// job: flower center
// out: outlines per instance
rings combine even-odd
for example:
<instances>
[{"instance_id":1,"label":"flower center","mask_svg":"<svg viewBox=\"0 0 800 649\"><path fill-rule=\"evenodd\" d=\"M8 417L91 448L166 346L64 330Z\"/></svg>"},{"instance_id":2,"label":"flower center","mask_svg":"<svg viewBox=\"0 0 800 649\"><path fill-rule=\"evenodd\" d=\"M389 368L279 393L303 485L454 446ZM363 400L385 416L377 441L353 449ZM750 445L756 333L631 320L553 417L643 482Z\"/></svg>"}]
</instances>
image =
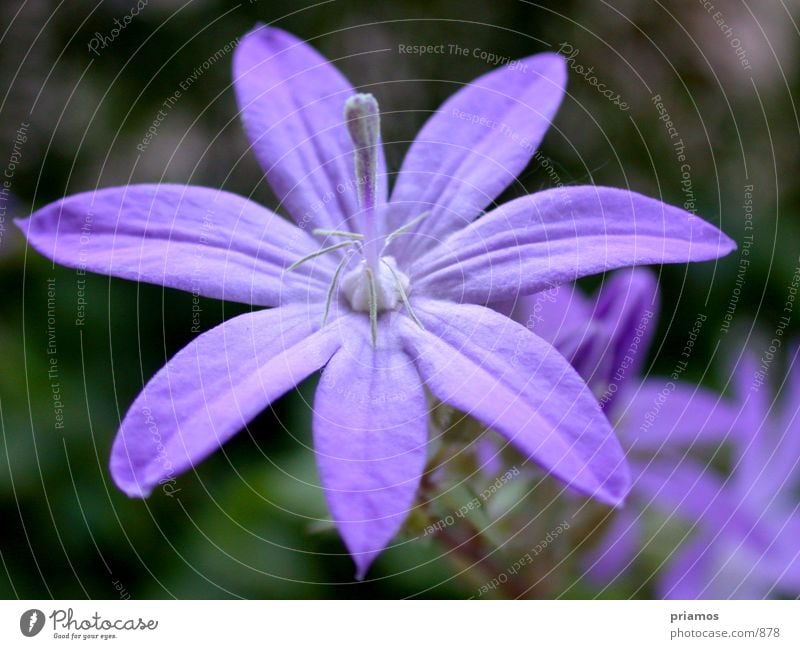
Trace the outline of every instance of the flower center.
<instances>
[{"instance_id":1,"label":"flower center","mask_svg":"<svg viewBox=\"0 0 800 649\"><path fill-rule=\"evenodd\" d=\"M409 231L429 213L423 213L384 237L377 237L375 224L376 214L377 175L380 122L378 103L371 94L357 94L346 100L344 113L348 131L354 147L355 177L364 181L357 183L359 204L365 216L363 232L315 229L313 234L337 241L299 259L287 268L287 273L312 259L339 249L347 249L332 276L328 290L322 325L326 324L338 286L354 311L368 313L373 345L377 345L378 327L378 315L383 312L398 309L401 304L417 325L424 328L414 313L408 299L410 284L408 276L399 269L394 257L383 254L389 244L397 237ZM347 270L355 252L362 256L355 268Z\"/></svg>"},{"instance_id":2,"label":"flower center","mask_svg":"<svg viewBox=\"0 0 800 649\"><path fill-rule=\"evenodd\" d=\"M390 256L380 257L378 266L374 271L365 260L360 261L356 267L346 274L342 281L342 290L349 302L352 309L357 311L370 312L373 308L377 313L396 309L403 299L409 292L409 279L403 272L398 269L395 259Z\"/></svg>"}]
</instances>

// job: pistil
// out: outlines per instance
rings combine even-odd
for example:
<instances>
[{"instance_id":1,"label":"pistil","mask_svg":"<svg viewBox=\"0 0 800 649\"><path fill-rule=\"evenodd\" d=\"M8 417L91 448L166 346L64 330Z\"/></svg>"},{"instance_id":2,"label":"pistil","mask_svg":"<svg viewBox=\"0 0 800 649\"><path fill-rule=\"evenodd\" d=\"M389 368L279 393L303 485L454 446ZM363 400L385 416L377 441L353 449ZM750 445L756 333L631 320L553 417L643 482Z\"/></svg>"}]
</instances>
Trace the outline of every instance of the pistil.
<instances>
[{"instance_id":1,"label":"pistil","mask_svg":"<svg viewBox=\"0 0 800 649\"><path fill-rule=\"evenodd\" d=\"M372 94L360 93L349 98L345 103L344 114L348 130L354 149L355 178L359 203L363 214L364 230L364 252L367 263L375 272L377 268L379 253L375 222L375 211L378 181L378 156L380 133L380 117L378 103Z\"/></svg>"}]
</instances>

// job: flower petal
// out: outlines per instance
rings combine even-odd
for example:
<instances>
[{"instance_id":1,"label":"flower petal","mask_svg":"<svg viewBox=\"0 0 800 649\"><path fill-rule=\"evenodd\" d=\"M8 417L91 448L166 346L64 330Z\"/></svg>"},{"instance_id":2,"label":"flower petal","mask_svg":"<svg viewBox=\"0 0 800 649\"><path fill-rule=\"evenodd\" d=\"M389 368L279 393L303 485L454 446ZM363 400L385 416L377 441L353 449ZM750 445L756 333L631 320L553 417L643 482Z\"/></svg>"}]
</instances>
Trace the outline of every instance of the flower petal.
<instances>
[{"instance_id":1,"label":"flower petal","mask_svg":"<svg viewBox=\"0 0 800 649\"><path fill-rule=\"evenodd\" d=\"M512 299L521 294L533 293L589 275L624 266L709 260L722 256L735 248L734 242L712 225L680 209L629 191L592 186L553 189L510 201L450 237L411 266L411 277L415 290L423 290L433 296L460 302L487 303Z\"/></svg>"},{"instance_id":2,"label":"flower petal","mask_svg":"<svg viewBox=\"0 0 800 649\"><path fill-rule=\"evenodd\" d=\"M399 348L389 328L383 325L386 317L381 322L377 348L373 347L368 330L363 326L349 336L348 344L335 354L324 370L315 398L314 441L321 481L332 516L349 552L357 566L357 579L362 579L373 561L392 539L406 518L413 504L426 459L427 433L427 416L426 401L421 382L412 362Z\"/></svg>"},{"instance_id":3,"label":"flower petal","mask_svg":"<svg viewBox=\"0 0 800 649\"><path fill-rule=\"evenodd\" d=\"M691 448L715 448L732 436L738 427L739 409L726 399L714 392L693 384L657 379L647 379L635 388L630 386L621 391L616 402L613 417L617 422L616 428L626 447L635 452L676 452L680 454Z\"/></svg>"},{"instance_id":4,"label":"flower petal","mask_svg":"<svg viewBox=\"0 0 800 649\"><path fill-rule=\"evenodd\" d=\"M734 468L734 486L742 493L757 501L761 507L767 508L778 492L791 491L794 485L793 475L800 466L800 443L797 438L799 421L790 426L791 417L787 417L787 411L791 414L797 411L797 378L789 374L776 395L770 393L761 358L751 350L746 350L734 371L735 390L741 407L741 416L737 423L736 448L737 455ZM782 393L784 405L780 411L777 406Z\"/></svg>"},{"instance_id":5,"label":"flower petal","mask_svg":"<svg viewBox=\"0 0 800 649\"><path fill-rule=\"evenodd\" d=\"M626 572L639 556L642 531L640 518L641 514L627 508L615 511L613 520L603 532L601 541L597 547L591 549L583 561L586 571L585 575L595 583L607 585L612 583Z\"/></svg>"},{"instance_id":6,"label":"flower petal","mask_svg":"<svg viewBox=\"0 0 800 649\"><path fill-rule=\"evenodd\" d=\"M532 294L518 297L512 312L512 317L558 349L568 360L578 349L581 342L587 334L587 328L592 318L594 305L576 284L566 284Z\"/></svg>"},{"instance_id":7,"label":"flower petal","mask_svg":"<svg viewBox=\"0 0 800 649\"><path fill-rule=\"evenodd\" d=\"M529 57L481 76L450 97L426 123L413 143L401 167L390 201L397 206L392 218L392 230L429 209L431 213L415 230L419 235L408 238L405 247L396 254L403 260L413 258L451 232L468 224L507 187L511 184L530 161L560 104L566 84L566 66L563 58L556 54L546 53Z\"/></svg>"},{"instance_id":8,"label":"flower petal","mask_svg":"<svg viewBox=\"0 0 800 649\"><path fill-rule=\"evenodd\" d=\"M114 444L111 457L111 473L119 488L132 497L145 497L159 484L194 466L227 441L271 402L325 364L338 347L341 336L337 329L343 318L317 332L321 314L309 311L305 305L293 305L238 316L201 335L179 352L146 385L125 416Z\"/></svg>"},{"instance_id":9,"label":"flower petal","mask_svg":"<svg viewBox=\"0 0 800 649\"><path fill-rule=\"evenodd\" d=\"M797 356L799 350L795 347L793 356L786 359L791 365L786 380L776 398L782 401L780 413L772 419L773 446L771 455L767 461L768 468L764 477L764 490L774 494L780 491L790 491L800 478L800 411L797 406L800 401L800 363Z\"/></svg>"},{"instance_id":10,"label":"flower petal","mask_svg":"<svg viewBox=\"0 0 800 649\"><path fill-rule=\"evenodd\" d=\"M607 503L620 504L628 490L628 476L625 458L609 424L587 386L567 362L553 347L510 319L483 307L418 300L414 302L415 312L427 329L423 330L416 325L404 326L401 332L406 349L414 355L418 369L426 385L437 398L465 412L506 437L527 456L570 486Z\"/></svg>"},{"instance_id":11,"label":"flower petal","mask_svg":"<svg viewBox=\"0 0 800 649\"><path fill-rule=\"evenodd\" d=\"M670 516L678 516L706 531L727 539L747 539L747 543L766 551L774 541L774 535L767 524L759 525L760 514L753 516L748 510L750 504L731 489L730 481L722 477L713 467L703 465L687 456L678 464L665 460L655 460L646 465L635 465L634 486L640 498L644 498Z\"/></svg>"},{"instance_id":12,"label":"flower petal","mask_svg":"<svg viewBox=\"0 0 800 649\"><path fill-rule=\"evenodd\" d=\"M654 329L657 311L658 285L654 274L647 268L633 268L626 271L618 271L605 281L593 301L589 301L575 285L564 285L520 298L514 317L553 345L564 355L597 395L604 410L609 413L619 391L631 377L636 377L646 357Z\"/></svg>"},{"instance_id":13,"label":"flower petal","mask_svg":"<svg viewBox=\"0 0 800 649\"><path fill-rule=\"evenodd\" d=\"M161 185L132 185L77 194L47 205L28 218L17 222L34 248L45 256L64 266L190 291L203 296L265 306L296 300L325 300L332 260L319 259L319 263L307 264L294 273L284 274L284 269L298 258L317 249L316 241L298 228L270 211L240 196L215 189L165 184Z\"/></svg>"},{"instance_id":14,"label":"flower petal","mask_svg":"<svg viewBox=\"0 0 800 649\"><path fill-rule=\"evenodd\" d=\"M346 220L358 212L352 144L344 120L344 102L356 92L339 71L311 46L283 30L262 25L249 32L239 44L234 54L233 69L235 90L246 130L268 181L287 212L304 228L347 229ZM378 152L379 203L385 201L386 191L385 165L381 148Z\"/></svg>"},{"instance_id":15,"label":"flower petal","mask_svg":"<svg viewBox=\"0 0 800 649\"><path fill-rule=\"evenodd\" d=\"M708 593L709 586L707 570L709 562L713 561L715 548L709 537L699 536L684 545L670 557L667 567L659 578L658 584L659 598L664 599L686 600L699 599L711 599L716 597Z\"/></svg>"},{"instance_id":16,"label":"flower petal","mask_svg":"<svg viewBox=\"0 0 800 649\"><path fill-rule=\"evenodd\" d=\"M610 397L603 404L606 411L611 408L616 393L631 378L637 376L646 358L657 320L658 304L658 283L653 272L646 268L632 268L627 271L618 271L605 282L598 293L593 316L598 323L597 331L587 349L581 348L571 362L597 393L602 392Z\"/></svg>"}]
</instances>

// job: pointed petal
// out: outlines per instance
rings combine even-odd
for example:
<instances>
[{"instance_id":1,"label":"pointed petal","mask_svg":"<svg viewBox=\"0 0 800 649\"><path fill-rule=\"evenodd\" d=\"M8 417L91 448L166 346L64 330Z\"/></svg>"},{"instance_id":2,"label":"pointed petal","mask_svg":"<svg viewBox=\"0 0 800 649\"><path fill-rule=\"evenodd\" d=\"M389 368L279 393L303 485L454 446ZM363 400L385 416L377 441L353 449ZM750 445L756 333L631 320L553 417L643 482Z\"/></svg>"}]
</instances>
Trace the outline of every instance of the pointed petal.
<instances>
[{"instance_id":1,"label":"pointed petal","mask_svg":"<svg viewBox=\"0 0 800 649\"><path fill-rule=\"evenodd\" d=\"M527 456L570 486L606 503L620 504L629 488L625 458L609 424L585 383L555 349L515 322L487 308L417 300L413 307L427 330L414 325L405 326L401 333L406 347L413 355L424 382L437 398L465 412L506 437Z\"/></svg>"},{"instance_id":2,"label":"pointed petal","mask_svg":"<svg viewBox=\"0 0 800 649\"><path fill-rule=\"evenodd\" d=\"M362 579L371 564L396 534L412 507L426 459L427 433L427 406L421 382L412 362L397 346L390 331L381 324L377 350L371 343L368 328L363 326L349 336L348 344L335 354L325 369L316 394L314 406L314 443L322 485L333 518L349 552L357 566L357 578Z\"/></svg>"},{"instance_id":3,"label":"pointed petal","mask_svg":"<svg viewBox=\"0 0 800 649\"><path fill-rule=\"evenodd\" d=\"M274 27L258 26L243 38L235 51L233 65L234 84L245 127L256 155L266 173L267 179L284 208L303 228L348 229L346 220L358 211L352 144L345 125L344 112L345 101L356 92L343 75L314 48L292 35ZM382 150L378 151L378 202L385 202L386 190L385 165Z\"/></svg>"},{"instance_id":4,"label":"pointed petal","mask_svg":"<svg viewBox=\"0 0 800 649\"><path fill-rule=\"evenodd\" d=\"M404 259L415 257L451 232L464 226L478 216L524 169L534 154L562 99L566 82L566 66L563 58L557 54L545 53L526 58L483 75L452 95L426 123L413 143L401 167L391 199L396 208L392 218L392 230L427 210L432 214L414 230L422 235L407 239L407 245L397 254Z\"/></svg>"},{"instance_id":5,"label":"pointed petal","mask_svg":"<svg viewBox=\"0 0 800 649\"><path fill-rule=\"evenodd\" d=\"M119 488L132 497L145 497L159 484L193 467L222 445L270 403L325 364L339 344L342 319L317 332L321 313L310 312L305 305L295 305L238 316L201 335L177 354L148 382L123 419L111 454L111 473Z\"/></svg>"},{"instance_id":6,"label":"pointed petal","mask_svg":"<svg viewBox=\"0 0 800 649\"><path fill-rule=\"evenodd\" d=\"M513 299L518 295L536 292L589 275L625 266L709 260L725 255L736 247L734 242L712 225L680 209L629 191L601 187L587 186L552 189L511 201L453 235L413 264L409 271L416 290L423 290L433 296L460 302L487 303Z\"/></svg>"},{"instance_id":7,"label":"pointed petal","mask_svg":"<svg viewBox=\"0 0 800 649\"><path fill-rule=\"evenodd\" d=\"M103 274L190 291L198 295L258 305L275 305L295 300L324 300L331 260L322 260L294 274L284 274L284 269L300 256L316 250L316 241L298 228L266 209L235 194L207 188L165 184L161 185L133 185L77 194L47 205L28 218L17 222L35 249L59 264Z\"/></svg>"}]
</instances>

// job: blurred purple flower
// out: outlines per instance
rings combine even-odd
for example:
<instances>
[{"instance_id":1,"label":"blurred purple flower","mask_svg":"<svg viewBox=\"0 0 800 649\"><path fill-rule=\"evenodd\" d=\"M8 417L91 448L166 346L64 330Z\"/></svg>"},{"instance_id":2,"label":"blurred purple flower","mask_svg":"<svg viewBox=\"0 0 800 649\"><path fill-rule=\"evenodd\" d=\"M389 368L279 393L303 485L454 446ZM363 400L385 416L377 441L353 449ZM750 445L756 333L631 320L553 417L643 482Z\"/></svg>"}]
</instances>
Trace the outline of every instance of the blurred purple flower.
<instances>
[{"instance_id":1,"label":"blurred purple flower","mask_svg":"<svg viewBox=\"0 0 800 649\"><path fill-rule=\"evenodd\" d=\"M622 451L590 390L558 352L523 327L483 306L623 265L710 260L733 250L733 242L711 225L679 209L628 191L590 186L549 190L514 200L476 219L527 165L562 99L566 77L563 58L553 54L531 56L521 65L496 69L458 91L429 119L408 152L389 197L376 102L371 95L357 94L343 76L309 45L278 29L258 26L241 41L234 58L234 84L246 129L272 188L298 227L245 198L218 190L174 185L125 186L72 196L45 207L20 224L34 248L63 265L270 308L236 317L205 333L177 354L145 387L125 417L112 451L111 470L117 485L130 496L145 497L157 484L197 464L243 427L269 403L320 368L325 368L314 400L314 442L321 480L333 518L362 576L401 526L412 504L426 460L427 408L424 387L440 400L466 412L510 439L524 454L573 487L609 503L620 503L629 485Z\"/></svg>"},{"instance_id":2,"label":"blurred purple flower","mask_svg":"<svg viewBox=\"0 0 800 649\"><path fill-rule=\"evenodd\" d=\"M775 397L765 395L766 386L757 387L755 380L760 361L752 354L746 353L735 372L737 413L728 441L732 452L730 472L723 472L687 458L674 468L657 462L648 470L647 491L669 511L695 524L691 540L677 551L658 585L661 596L678 599L762 599L770 597L798 597L800 593L800 421L797 404L800 399L800 373L796 349L789 374Z\"/></svg>"},{"instance_id":3,"label":"blurred purple flower","mask_svg":"<svg viewBox=\"0 0 800 649\"><path fill-rule=\"evenodd\" d=\"M603 286L594 300L587 299L577 288L564 286L519 300L514 315L563 352L597 394L624 447L632 470L632 488L626 508L616 510L600 546L588 559L589 575L599 583L609 583L629 569L647 541L643 526L644 509L652 508L686 522L692 528L688 541L677 549L657 583L661 597L681 599L761 598L782 593L794 596L800 592L800 525L798 490L800 479L800 424L797 405L800 394L800 371L795 367L788 381L784 404L778 415L772 416L770 402L755 382L759 362L749 354L736 372L736 396L732 401L678 379L642 378L640 372L656 322L657 284L653 275L643 268L616 272ZM697 456L712 453L725 443L734 450L729 477L713 465L699 461Z\"/></svg>"}]
</instances>

